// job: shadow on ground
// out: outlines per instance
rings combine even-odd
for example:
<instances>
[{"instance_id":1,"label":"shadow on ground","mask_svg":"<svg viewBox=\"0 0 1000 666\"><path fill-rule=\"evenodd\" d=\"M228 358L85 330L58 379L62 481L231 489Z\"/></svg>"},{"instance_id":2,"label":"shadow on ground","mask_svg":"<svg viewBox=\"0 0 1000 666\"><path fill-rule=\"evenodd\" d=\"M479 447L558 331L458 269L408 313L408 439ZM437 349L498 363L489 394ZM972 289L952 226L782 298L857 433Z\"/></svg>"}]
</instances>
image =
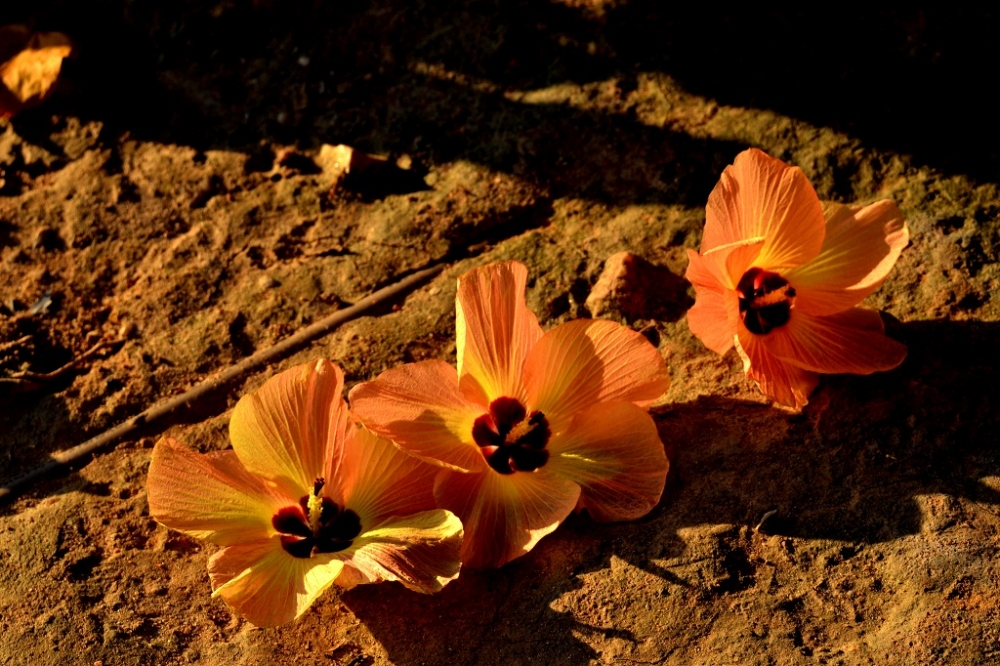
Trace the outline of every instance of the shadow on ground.
<instances>
[{"instance_id":1,"label":"shadow on ground","mask_svg":"<svg viewBox=\"0 0 1000 666\"><path fill-rule=\"evenodd\" d=\"M371 151L411 155L426 165L464 159L520 175L561 195L588 197L620 203L655 201L702 205L716 175L742 145L698 138L640 124L624 99L636 88L638 73L662 73L694 93L730 105L767 109L854 136L870 148L914 157L917 164L993 182L1000 177L1000 130L993 117L988 76L999 60L991 44L1000 19L994 12L942 7L932 10L832 10L825 6L784 11L742 7L720 15L712 6L677 7L646 0L578 8L555 2L479 2L378 0L350 6L320 2L189 3L163 7L113 0L87 5L51 0L0 12L0 22L24 21L38 28L69 31L80 45L78 59L68 64L62 94L45 107L16 119L16 131L42 145L54 131L52 113L100 120L108 142L123 136L257 153L273 142L307 146L343 142ZM611 81L621 104L607 114L578 111L567 103L514 103L504 92L534 90L568 82L580 84Z\"/></svg>"},{"instance_id":2,"label":"shadow on ground","mask_svg":"<svg viewBox=\"0 0 1000 666\"><path fill-rule=\"evenodd\" d=\"M1000 495L979 482L982 477L1000 475L1000 453L995 440L1000 421L990 395L969 388L987 385L1000 369L1000 361L993 352L1000 329L995 324L928 321L900 325L890 332L910 345L909 359L898 370L869 377L827 377L803 414L793 416L761 405L710 397L661 409L655 416L673 464L665 498L649 517L633 523L598 525L585 516L573 517L532 552L497 572L465 572L459 581L433 597L418 596L396 587L361 587L342 595L342 600L382 644L395 664L421 664L431 655L450 655L454 663L490 663L497 658L527 663L559 644L560 664L575 664L599 657L580 637L590 633L631 641L628 630L580 625L571 615L554 609L560 598L584 585L581 574L613 567L615 557L663 580L663 589L679 586L705 598L733 594L756 585L756 562L746 536L769 510L776 512L759 527L762 534L844 542L840 552L848 558L866 546L920 532L924 518L914 500L917 495L940 494L988 505L1000 505ZM677 532L705 525L730 526L714 533L717 570L712 580L689 580L662 563L684 555L687 545Z\"/></svg>"}]
</instances>

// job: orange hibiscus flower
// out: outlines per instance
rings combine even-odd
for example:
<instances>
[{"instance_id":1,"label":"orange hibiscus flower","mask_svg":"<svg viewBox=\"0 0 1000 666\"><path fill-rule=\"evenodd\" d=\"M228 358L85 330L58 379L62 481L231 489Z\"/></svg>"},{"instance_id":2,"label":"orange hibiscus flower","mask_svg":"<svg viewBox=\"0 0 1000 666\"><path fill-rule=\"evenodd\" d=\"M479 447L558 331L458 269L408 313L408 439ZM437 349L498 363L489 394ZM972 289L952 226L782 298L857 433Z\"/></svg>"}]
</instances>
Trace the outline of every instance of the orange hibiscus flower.
<instances>
[{"instance_id":1,"label":"orange hibiscus flower","mask_svg":"<svg viewBox=\"0 0 1000 666\"><path fill-rule=\"evenodd\" d=\"M802 171L753 148L738 154L734 164L726 168L708 200L705 228L700 253L689 250L690 262L686 275L696 289L696 303L688 313L689 328L708 347L722 355L735 345L748 375L774 402L801 409L818 382L818 373L846 373L865 374L897 367L906 355L906 347L886 337L879 313L855 306L880 286L908 242L909 233L901 213L893 201L883 200L864 207L821 202Z\"/></svg>"},{"instance_id":2,"label":"orange hibiscus flower","mask_svg":"<svg viewBox=\"0 0 1000 666\"><path fill-rule=\"evenodd\" d=\"M233 609L257 626L274 626L298 618L333 582L345 586L393 579L418 592L433 593L458 575L462 527L455 515L435 507L431 486L437 469L402 453L395 446L352 423L343 396L343 373L326 359L285 370L239 401L229 424L233 450L204 455L193 452L171 438L163 438L154 449L148 476L148 496L151 516L168 527L224 547L208 560L212 589Z\"/></svg>"},{"instance_id":3,"label":"orange hibiscus flower","mask_svg":"<svg viewBox=\"0 0 1000 666\"><path fill-rule=\"evenodd\" d=\"M459 279L457 298L457 369L438 359L409 364L385 372L374 380L353 388L349 397L354 415L368 427L418 457L446 468L436 476L434 492L439 506L457 514L465 524L462 564L478 567L499 566L531 550L538 540L552 531L575 509L586 509L599 521L636 519L654 508L663 490L668 464L655 424L644 409L668 388L669 377L661 356L641 335L608 320L577 320L544 333L523 300L528 270L521 263L505 262L474 269Z\"/></svg>"}]
</instances>

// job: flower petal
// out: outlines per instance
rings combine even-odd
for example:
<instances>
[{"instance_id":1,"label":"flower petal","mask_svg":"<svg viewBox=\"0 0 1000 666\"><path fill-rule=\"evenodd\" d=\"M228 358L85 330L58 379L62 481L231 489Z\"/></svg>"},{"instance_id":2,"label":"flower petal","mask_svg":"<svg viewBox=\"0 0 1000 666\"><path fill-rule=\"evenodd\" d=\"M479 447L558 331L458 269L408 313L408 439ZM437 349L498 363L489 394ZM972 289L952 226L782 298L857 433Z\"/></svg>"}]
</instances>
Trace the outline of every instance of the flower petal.
<instances>
[{"instance_id":1,"label":"flower petal","mask_svg":"<svg viewBox=\"0 0 1000 666\"><path fill-rule=\"evenodd\" d=\"M343 554L350 554L349 563L369 582L377 582L385 580L398 581L410 589L424 593L433 593L458 576L461 563L462 523L454 514L443 510L433 510L402 517L394 517L365 532L355 540L353 547ZM344 582L355 582L349 579Z\"/></svg>"},{"instance_id":2,"label":"flower petal","mask_svg":"<svg viewBox=\"0 0 1000 666\"><path fill-rule=\"evenodd\" d=\"M787 273L786 278L797 289L796 308L813 315L822 316L840 312L856 305L881 285L910 239L908 229L902 214L895 203L889 200L883 200L865 207L826 203L827 233L820 254L809 262Z\"/></svg>"},{"instance_id":3,"label":"flower petal","mask_svg":"<svg viewBox=\"0 0 1000 666\"><path fill-rule=\"evenodd\" d=\"M487 411L487 406L469 402L459 389L456 370L443 361L433 360L403 365L384 372L374 380L355 386L349 394L353 415L373 432L390 439L410 454L427 461L456 470L473 471L485 469L487 465L472 438L472 429L475 419Z\"/></svg>"},{"instance_id":4,"label":"flower petal","mask_svg":"<svg viewBox=\"0 0 1000 666\"><path fill-rule=\"evenodd\" d=\"M440 507L451 511L461 519L465 530L462 552L463 565L473 567L498 567L530 551L541 538L556 529L575 507L580 494L580 487L565 477L548 470L546 466L532 472L518 472L504 476L491 470L481 473L466 474L444 470L439 473L435 485L435 496Z\"/></svg>"},{"instance_id":5,"label":"flower petal","mask_svg":"<svg viewBox=\"0 0 1000 666\"><path fill-rule=\"evenodd\" d=\"M692 333L701 340L705 346L721 355L726 354L733 345L734 333L736 326L729 318L730 307L729 300L735 300L735 293L730 291L717 291L695 285L696 295L695 304L687 311L687 322Z\"/></svg>"},{"instance_id":6,"label":"flower petal","mask_svg":"<svg viewBox=\"0 0 1000 666\"><path fill-rule=\"evenodd\" d=\"M258 478L248 473L230 451L211 456L195 453L174 439L167 437L160 440L154 448L148 474L147 487L150 515L160 523L191 536L221 545L230 545L267 538L274 533L270 520L276 511L289 503L288 499L274 493Z\"/></svg>"},{"instance_id":7,"label":"flower petal","mask_svg":"<svg viewBox=\"0 0 1000 666\"><path fill-rule=\"evenodd\" d=\"M735 288L743 274L757 258L763 245L763 241L740 242L714 248L704 255L688 250L690 262L685 276L696 288L696 303L687 313L689 328L706 346L720 354L725 354L732 346L739 319L739 305Z\"/></svg>"},{"instance_id":8,"label":"flower petal","mask_svg":"<svg viewBox=\"0 0 1000 666\"><path fill-rule=\"evenodd\" d=\"M563 324L548 332L539 340L525 364L525 384L528 390L528 404L546 415L554 433L564 429L575 414L601 402L628 401L640 406L647 406L667 390L670 383L669 374L661 356L645 337L617 323L605 320L577 320Z\"/></svg>"},{"instance_id":9,"label":"flower petal","mask_svg":"<svg viewBox=\"0 0 1000 666\"><path fill-rule=\"evenodd\" d=\"M336 580L336 585L343 589L351 589L361 584L367 584L371 582L369 578L349 561L344 561L344 566Z\"/></svg>"},{"instance_id":10,"label":"flower petal","mask_svg":"<svg viewBox=\"0 0 1000 666\"><path fill-rule=\"evenodd\" d=\"M404 516L436 508L433 492L434 478L441 467L423 462L399 449L388 440L360 427L355 427L345 443L341 466L336 477L335 488L329 492L338 492L337 501L357 513L365 530L393 516Z\"/></svg>"},{"instance_id":11,"label":"flower petal","mask_svg":"<svg viewBox=\"0 0 1000 666\"><path fill-rule=\"evenodd\" d=\"M799 168L791 167L757 149L751 148L739 154L733 164L725 169L718 184L709 196L706 212L706 223L701 248L703 254L716 247L751 239L764 239L764 246L756 265L767 270L779 271L797 266L815 257L820 252L825 232L825 222L820 202L812 186Z\"/></svg>"},{"instance_id":12,"label":"flower petal","mask_svg":"<svg viewBox=\"0 0 1000 666\"><path fill-rule=\"evenodd\" d=\"M758 238L735 242L713 248L697 256L701 258L700 266L693 267L689 264L689 274L688 279L694 283L699 282L709 283L706 278L713 276L713 281L729 289L735 289L744 272L754 265L760 263L758 259L765 245L764 240ZM688 250L689 257L696 254L692 250Z\"/></svg>"},{"instance_id":13,"label":"flower petal","mask_svg":"<svg viewBox=\"0 0 1000 666\"><path fill-rule=\"evenodd\" d=\"M653 419L643 410L629 402L615 402L596 405L577 415L568 431L552 439L549 446L551 457L546 466L581 486L581 496L577 508L586 508L595 520L602 521L633 520L646 514L659 502L669 465Z\"/></svg>"},{"instance_id":14,"label":"flower petal","mask_svg":"<svg viewBox=\"0 0 1000 666\"><path fill-rule=\"evenodd\" d=\"M253 624L262 627L271 627L290 622L300 616L337 578L344 566L343 562L329 553L309 558L295 558L281 547L279 536L268 540L227 547L210 558L208 567L214 596L221 596L232 609Z\"/></svg>"},{"instance_id":15,"label":"flower petal","mask_svg":"<svg viewBox=\"0 0 1000 666\"><path fill-rule=\"evenodd\" d=\"M684 277L696 287L715 290L731 289L734 285L724 270L719 270L718 262L714 258L708 259L692 249L687 249L689 263Z\"/></svg>"},{"instance_id":16,"label":"flower petal","mask_svg":"<svg viewBox=\"0 0 1000 666\"><path fill-rule=\"evenodd\" d=\"M234 450L248 470L278 485L292 496L308 494L317 478L325 477L330 471L331 460L336 456L336 447L350 421L343 395L343 374L339 367L322 358L314 362L293 367L271 378L257 391L242 397L235 408L230 423L230 435Z\"/></svg>"},{"instance_id":17,"label":"flower petal","mask_svg":"<svg viewBox=\"0 0 1000 666\"><path fill-rule=\"evenodd\" d=\"M774 356L767 350L761 338L740 327L736 348L744 362L744 369L748 378L754 381L765 395L776 403L801 410L808 402L808 398L817 385L820 377L817 373L801 369Z\"/></svg>"},{"instance_id":18,"label":"flower petal","mask_svg":"<svg viewBox=\"0 0 1000 666\"><path fill-rule=\"evenodd\" d=\"M526 357L543 333L536 318L525 304L527 268L519 262L509 261L495 263L471 270L459 278L456 305L456 335L459 383L462 391L471 399L484 405L501 396L523 399L522 370Z\"/></svg>"},{"instance_id":19,"label":"flower petal","mask_svg":"<svg viewBox=\"0 0 1000 666\"><path fill-rule=\"evenodd\" d=\"M806 370L824 373L843 373L864 374L896 368L906 356L906 347L886 336L879 314L875 311L861 308L853 308L844 312L824 317L817 317L794 311L787 325L774 330L763 338L763 344L773 356Z\"/></svg>"}]
</instances>

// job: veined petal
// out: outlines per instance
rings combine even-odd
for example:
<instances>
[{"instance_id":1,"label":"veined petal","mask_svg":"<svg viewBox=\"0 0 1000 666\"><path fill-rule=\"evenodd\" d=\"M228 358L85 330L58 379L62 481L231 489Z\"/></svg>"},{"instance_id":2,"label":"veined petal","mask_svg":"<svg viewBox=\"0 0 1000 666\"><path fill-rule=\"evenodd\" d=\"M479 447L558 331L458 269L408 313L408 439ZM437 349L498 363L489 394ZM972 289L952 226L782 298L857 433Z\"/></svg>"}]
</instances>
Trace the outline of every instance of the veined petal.
<instances>
[{"instance_id":1,"label":"veined petal","mask_svg":"<svg viewBox=\"0 0 1000 666\"><path fill-rule=\"evenodd\" d=\"M522 370L526 357L543 333L535 316L525 305L527 270L520 262L508 261L491 264L471 270L459 278L456 302L456 335L459 382L461 389L469 399L488 405L493 400L502 396L523 399Z\"/></svg>"},{"instance_id":2,"label":"veined petal","mask_svg":"<svg viewBox=\"0 0 1000 666\"><path fill-rule=\"evenodd\" d=\"M208 567L214 596L221 596L232 609L253 624L262 627L271 627L290 622L300 616L336 579L345 564L328 553L310 558L296 558L287 553L281 546L279 536L268 540L227 547L210 558Z\"/></svg>"},{"instance_id":3,"label":"veined petal","mask_svg":"<svg viewBox=\"0 0 1000 666\"><path fill-rule=\"evenodd\" d=\"M435 481L435 495L439 506L457 515L464 525L465 533L462 549L462 565L479 568L498 567L530 551L541 538L556 529L575 507L580 494L580 487L568 479L543 467L533 472L517 472L504 476L491 470L480 473L464 474L442 469Z\"/></svg>"},{"instance_id":4,"label":"veined petal","mask_svg":"<svg viewBox=\"0 0 1000 666\"><path fill-rule=\"evenodd\" d=\"M717 248L705 253L707 257L717 257L717 261L724 261L726 273L730 278L731 287L735 289L744 273L753 266L758 266L763 264L762 256L765 243L756 239L755 241L747 241Z\"/></svg>"},{"instance_id":5,"label":"veined petal","mask_svg":"<svg viewBox=\"0 0 1000 666\"><path fill-rule=\"evenodd\" d=\"M472 437L472 429L475 419L487 411L487 406L470 402L459 389L456 370L443 361L431 360L399 366L382 373L375 380L355 386L349 394L353 415L373 432L392 440L407 452L426 461L457 470L472 471L486 469L486 463Z\"/></svg>"},{"instance_id":6,"label":"veined petal","mask_svg":"<svg viewBox=\"0 0 1000 666\"><path fill-rule=\"evenodd\" d=\"M767 350L760 337L751 333L741 326L736 347L744 363L744 369L747 377L755 382L765 395L776 403L801 410L808 402L808 398L818 383L819 375L815 372L802 369L775 357Z\"/></svg>"},{"instance_id":7,"label":"veined petal","mask_svg":"<svg viewBox=\"0 0 1000 666\"><path fill-rule=\"evenodd\" d=\"M843 373L864 374L896 368L906 356L906 347L886 336L879 314L875 311L859 308L853 308L844 312L824 317L815 317L795 310L787 324L762 337L763 344L773 356L806 370L823 373Z\"/></svg>"},{"instance_id":8,"label":"veined petal","mask_svg":"<svg viewBox=\"0 0 1000 666\"><path fill-rule=\"evenodd\" d=\"M422 461L402 451L389 441L363 428L355 427L345 443L342 464L335 481L337 501L359 515L364 530L381 523L391 516L408 515L436 508L433 492L434 479L440 467Z\"/></svg>"},{"instance_id":9,"label":"veined petal","mask_svg":"<svg viewBox=\"0 0 1000 666\"><path fill-rule=\"evenodd\" d=\"M732 348L736 325L730 316L733 304L728 301L737 301L735 291L718 291L695 285L696 294L695 303L687 312L687 320L691 332L702 341L704 345L722 356Z\"/></svg>"},{"instance_id":10,"label":"veined petal","mask_svg":"<svg viewBox=\"0 0 1000 666\"><path fill-rule=\"evenodd\" d=\"M615 402L596 405L577 415L568 431L553 438L549 445L550 459L546 466L582 486L578 508L586 508L596 521L632 520L645 515L657 504L662 493L669 465L656 427L651 417L643 410L628 402Z\"/></svg>"},{"instance_id":11,"label":"veined petal","mask_svg":"<svg viewBox=\"0 0 1000 666\"><path fill-rule=\"evenodd\" d=\"M735 289L744 272L752 266L758 264L758 258L764 246L764 239L755 238L719 246L700 254L688 248L689 264L685 276L692 284L714 288Z\"/></svg>"},{"instance_id":12,"label":"veined petal","mask_svg":"<svg viewBox=\"0 0 1000 666\"><path fill-rule=\"evenodd\" d=\"M734 286L725 271L721 270L715 258L707 259L693 249L688 249L689 264L684 277L695 286L713 290L720 290L730 289Z\"/></svg>"},{"instance_id":13,"label":"veined petal","mask_svg":"<svg viewBox=\"0 0 1000 666\"><path fill-rule=\"evenodd\" d=\"M770 271L780 271L800 265L819 255L825 232L825 222L820 202L812 186L799 168L791 167L757 149L751 148L739 154L733 164L725 169L718 184L709 196L706 212L706 222L701 249L703 254L717 247L754 238L763 238L765 242L757 266Z\"/></svg>"},{"instance_id":14,"label":"veined petal","mask_svg":"<svg viewBox=\"0 0 1000 666\"><path fill-rule=\"evenodd\" d=\"M462 523L454 514L443 510L432 510L402 517L394 517L361 534L344 554L349 556L349 563L364 577L365 582L396 581L417 592L433 593L458 576L461 563ZM358 582L348 579L347 583Z\"/></svg>"},{"instance_id":15,"label":"veined petal","mask_svg":"<svg viewBox=\"0 0 1000 666\"><path fill-rule=\"evenodd\" d=\"M344 566L335 581L337 586L343 589L351 589L361 584L367 584L371 582L367 576L363 573L349 561L343 561Z\"/></svg>"},{"instance_id":16,"label":"veined petal","mask_svg":"<svg viewBox=\"0 0 1000 666\"><path fill-rule=\"evenodd\" d=\"M248 473L230 451L209 455L195 453L172 438L167 437L160 440L154 448L148 474L147 487L150 515L162 524L196 538L227 546L267 538L274 533L270 520L276 511L289 503L289 499L276 494L260 479Z\"/></svg>"},{"instance_id":17,"label":"veined petal","mask_svg":"<svg viewBox=\"0 0 1000 666\"><path fill-rule=\"evenodd\" d=\"M536 344L525 365L525 383L530 407L545 414L554 433L564 429L575 414L601 402L626 401L645 407L669 389L669 374L661 356L645 337L617 323L605 320L576 320L561 325L546 333Z\"/></svg>"},{"instance_id":18,"label":"veined petal","mask_svg":"<svg viewBox=\"0 0 1000 666\"><path fill-rule=\"evenodd\" d=\"M883 200L864 207L830 203L823 205L827 219L827 232L820 254L809 262L788 272L785 278L797 289L796 308L812 315L821 316L837 313L854 306L879 287L908 243L909 233L904 218L895 203L889 200Z\"/></svg>"},{"instance_id":19,"label":"veined petal","mask_svg":"<svg viewBox=\"0 0 1000 666\"><path fill-rule=\"evenodd\" d=\"M702 255L688 249L690 262L685 276L696 288L696 303L687 313L689 328L706 346L720 354L725 354L732 346L739 320L739 304L735 289L744 272L755 262L763 245L763 240L751 240L717 247Z\"/></svg>"},{"instance_id":20,"label":"veined petal","mask_svg":"<svg viewBox=\"0 0 1000 666\"><path fill-rule=\"evenodd\" d=\"M291 368L271 378L258 390L241 398L234 411L230 423L230 435L234 450L249 471L279 486L292 496L308 494L317 478L323 477L330 471L330 461L336 454L335 448L349 422L347 407L343 399L343 372L324 358L317 361Z\"/></svg>"}]
</instances>

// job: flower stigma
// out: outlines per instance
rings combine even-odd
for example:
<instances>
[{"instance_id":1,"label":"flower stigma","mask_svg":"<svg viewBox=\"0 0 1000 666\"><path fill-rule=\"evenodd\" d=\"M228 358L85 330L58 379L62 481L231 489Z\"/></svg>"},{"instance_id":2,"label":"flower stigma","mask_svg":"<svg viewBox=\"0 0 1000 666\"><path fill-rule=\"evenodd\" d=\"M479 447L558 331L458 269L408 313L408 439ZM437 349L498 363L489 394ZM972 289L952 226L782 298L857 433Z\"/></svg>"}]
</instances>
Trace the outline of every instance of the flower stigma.
<instances>
[{"instance_id":1,"label":"flower stigma","mask_svg":"<svg viewBox=\"0 0 1000 666\"><path fill-rule=\"evenodd\" d=\"M779 274L754 267L745 272L736 287L739 303L740 316L748 331L757 335L765 335L775 328L788 324L796 293L795 289Z\"/></svg>"},{"instance_id":2,"label":"flower stigma","mask_svg":"<svg viewBox=\"0 0 1000 666\"><path fill-rule=\"evenodd\" d=\"M549 453L545 448L551 434L548 422L543 413L537 410L530 413L516 398L502 397L490 403L489 412L475 419L472 433L474 441L480 448L490 467L500 474L511 474L517 471L531 472L540 468L548 461Z\"/></svg>"},{"instance_id":3,"label":"flower stigma","mask_svg":"<svg viewBox=\"0 0 1000 666\"><path fill-rule=\"evenodd\" d=\"M326 480L319 478L315 481L311 494L302 497L297 505L283 507L272 518L272 525L279 534L282 546L292 556L300 558L309 558L321 553L338 552L349 548L361 531L360 517L352 510L340 507L333 501L321 494Z\"/></svg>"}]
</instances>

